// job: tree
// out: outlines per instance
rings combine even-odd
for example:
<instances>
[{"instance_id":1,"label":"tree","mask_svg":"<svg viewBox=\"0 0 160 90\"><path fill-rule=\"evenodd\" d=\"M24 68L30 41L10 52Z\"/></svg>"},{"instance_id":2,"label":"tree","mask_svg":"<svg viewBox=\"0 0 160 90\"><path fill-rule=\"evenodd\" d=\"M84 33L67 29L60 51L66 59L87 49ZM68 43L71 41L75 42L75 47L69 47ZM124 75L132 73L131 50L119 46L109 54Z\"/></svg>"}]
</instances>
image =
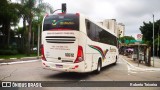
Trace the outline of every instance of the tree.
<instances>
[{"instance_id":1,"label":"tree","mask_svg":"<svg viewBox=\"0 0 160 90\"><path fill-rule=\"evenodd\" d=\"M144 22L143 21L143 26L140 26L140 30L143 35L143 39L146 44L147 44L151 47L152 47L152 50L153 50L152 44L153 46L153 37L152 39L153 35L153 23L151 22L148 23ZM156 48L158 48L158 30L160 33L160 20L156 20L158 21L154 22L154 40L155 40L154 44L155 44L155 49L154 47L155 51L154 53L156 54L157 53L160 51L157 52L157 49Z\"/></svg>"},{"instance_id":2,"label":"tree","mask_svg":"<svg viewBox=\"0 0 160 90\"><path fill-rule=\"evenodd\" d=\"M20 15L19 16L19 11L18 6L20 6L16 3L12 3L8 0L1 0L0 3L1 3L0 8L0 12L1 10L0 15L0 27L1 25L0 30L1 34L2 33L4 41L3 39L4 42L3 43L5 46L6 47L8 48L9 47L10 37L10 31L11 31L10 27L14 25L14 26L18 23Z\"/></svg>"},{"instance_id":3,"label":"tree","mask_svg":"<svg viewBox=\"0 0 160 90\"><path fill-rule=\"evenodd\" d=\"M158 42L159 42L159 46L160 46L160 36L159 36L159 39L157 38L155 39L155 45L158 45ZM159 40L159 41L158 40Z\"/></svg>"},{"instance_id":4,"label":"tree","mask_svg":"<svg viewBox=\"0 0 160 90\"><path fill-rule=\"evenodd\" d=\"M39 29L38 25L42 26L40 25L42 25L43 16L41 16L33 18L32 25L32 47L31 45L32 49L35 45L38 45L38 27ZM41 26L40 29L41 31Z\"/></svg>"},{"instance_id":5,"label":"tree","mask_svg":"<svg viewBox=\"0 0 160 90\"><path fill-rule=\"evenodd\" d=\"M27 40L27 45L26 43L27 47L27 55L31 54L30 53L30 47L31 49L30 45L31 41L32 25L32 22L34 17L38 15L39 16L47 10L50 10L50 12L53 12L52 8L49 4L41 2L43 1L41 0L20 0L22 5L23 5L23 12L22 17L23 15L23 19L24 31L25 29L26 24L25 21L29 22L28 23L28 33L27 37L28 35Z\"/></svg>"},{"instance_id":6,"label":"tree","mask_svg":"<svg viewBox=\"0 0 160 90\"><path fill-rule=\"evenodd\" d=\"M148 23L144 22L143 21L143 26L140 26L140 30L143 35L143 41L150 46L152 46L153 42L152 35L153 37L153 23L151 22ZM154 31L155 36L154 34L155 37L154 39L156 39L158 37L157 34L159 29L160 21L160 20L158 20L155 22L154 23L155 26L154 27L155 33Z\"/></svg>"}]
</instances>

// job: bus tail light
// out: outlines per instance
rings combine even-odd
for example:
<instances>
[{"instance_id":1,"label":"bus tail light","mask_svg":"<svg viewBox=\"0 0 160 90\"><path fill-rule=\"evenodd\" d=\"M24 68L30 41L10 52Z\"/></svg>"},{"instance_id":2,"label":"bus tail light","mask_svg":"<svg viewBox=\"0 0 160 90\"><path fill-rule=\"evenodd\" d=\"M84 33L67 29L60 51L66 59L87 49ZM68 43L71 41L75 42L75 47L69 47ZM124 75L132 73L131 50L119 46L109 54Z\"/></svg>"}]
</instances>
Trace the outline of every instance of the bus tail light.
<instances>
[{"instance_id":1,"label":"bus tail light","mask_svg":"<svg viewBox=\"0 0 160 90\"><path fill-rule=\"evenodd\" d=\"M82 46L78 46L78 50L76 60L75 59L74 63L78 63L84 61L83 50Z\"/></svg>"},{"instance_id":2,"label":"bus tail light","mask_svg":"<svg viewBox=\"0 0 160 90\"><path fill-rule=\"evenodd\" d=\"M42 43L41 48L41 59L45 61L46 61L46 59L44 53L44 48Z\"/></svg>"}]
</instances>

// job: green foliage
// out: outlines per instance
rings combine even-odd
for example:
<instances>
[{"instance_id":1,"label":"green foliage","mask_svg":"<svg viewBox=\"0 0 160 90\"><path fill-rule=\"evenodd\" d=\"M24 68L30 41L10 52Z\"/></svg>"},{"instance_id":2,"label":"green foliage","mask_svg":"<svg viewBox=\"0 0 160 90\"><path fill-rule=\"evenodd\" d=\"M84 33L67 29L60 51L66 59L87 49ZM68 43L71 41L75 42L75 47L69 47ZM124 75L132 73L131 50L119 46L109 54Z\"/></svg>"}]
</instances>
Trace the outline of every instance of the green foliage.
<instances>
[{"instance_id":1,"label":"green foliage","mask_svg":"<svg viewBox=\"0 0 160 90\"><path fill-rule=\"evenodd\" d=\"M16 50L0 50L0 55L14 55L18 54L18 51Z\"/></svg>"},{"instance_id":2,"label":"green foliage","mask_svg":"<svg viewBox=\"0 0 160 90\"><path fill-rule=\"evenodd\" d=\"M158 42L159 42L159 46L160 46L160 35L158 40L158 37L155 39L155 45L158 45ZM158 41L159 40L159 41Z\"/></svg>"},{"instance_id":3,"label":"green foliage","mask_svg":"<svg viewBox=\"0 0 160 90\"><path fill-rule=\"evenodd\" d=\"M21 2L19 3L12 3L11 0L1 0L0 3L1 4L0 7L0 33L2 33L2 37L5 37L1 39L0 40L3 41L1 45L3 47L5 47L5 49L0 51L4 54L15 54L19 52L22 53L28 51L28 55L29 54L31 53L29 52L31 49L30 45L32 32L36 33L35 34L35 39L37 39L38 28L38 24L41 24L42 22L42 17L49 9L52 14L53 10L50 4L42 2L44 0L18 0ZM17 22L18 23L20 18L23 18L23 26L22 28L18 27L17 29L13 30L11 30L10 26L17 26ZM16 39L17 42L16 42L18 46L14 49L10 48L11 44L10 46L11 42L9 41L13 40L13 37L14 39L16 34L18 36ZM28 22L28 26L26 25L26 21ZM35 17L38 17L38 20L35 19ZM16 51L18 50L18 52Z\"/></svg>"},{"instance_id":4,"label":"green foliage","mask_svg":"<svg viewBox=\"0 0 160 90\"><path fill-rule=\"evenodd\" d=\"M15 3L11 3L6 0L3 0L3 1L0 6L0 12L1 10L0 15L0 19L1 17L0 22L0 23L3 27L3 25L8 23L12 25L16 25L16 23L18 23L20 17L18 8L19 4Z\"/></svg>"},{"instance_id":5,"label":"green foliage","mask_svg":"<svg viewBox=\"0 0 160 90\"><path fill-rule=\"evenodd\" d=\"M49 10L52 11L53 11L52 7L47 3L43 3L42 1L44 0L18 0L21 2L21 6L20 10L21 12L21 16L23 19L23 31L22 35L24 35L21 37L24 37L25 34L24 33L25 29L27 32L27 33L25 37L26 42L24 42L25 44L25 48L28 48L25 50L27 50L26 52L29 56L31 48L31 42L30 44L32 37L31 39L32 32L34 32L37 34L35 35L37 38L38 24L41 24L42 21L41 16L44 15L45 12ZM39 19L37 22L35 19L35 17L38 17ZM27 27L25 22L27 21L28 23L28 27ZM26 30L27 28L28 30Z\"/></svg>"},{"instance_id":6,"label":"green foliage","mask_svg":"<svg viewBox=\"0 0 160 90\"><path fill-rule=\"evenodd\" d=\"M1 32L3 36L6 36L7 40L5 40L5 37L3 41L4 41L6 42L2 42L2 44L7 46L7 47L9 46L10 36L14 34L12 30L11 31L10 27L13 26L17 25L18 22L20 17L19 8L18 10L19 4L15 3L12 3L8 0L1 0L0 11L0 27L1 25L0 30L0 34Z\"/></svg>"},{"instance_id":7,"label":"green foliage","mask_svg":"<svg viewBox=\"0 0 160 90\"><path fill-rule=\"evenodd\" d=\"M25 48L19 47L19 45L15 45L16 43L13 44L8 47L5 47L5 46L2 48L0 48L0 55L12 55L21 54L25 54L25 50L26 52ZM32 52L35 53L37 51ZM18 46L18 47L17 48L17 46Z\"/></svg>"},{"instance_id":8,"label":"green foliage","mask_svg":"<svg viewBox=\"0 0 160 90\"><path fill-rule=\"evenodd\" d=\"M152 37L153 35L153 23L151 22L148 23L144 22L143 21L143 26L140 26L140 30L143 35L143 41L147 44L151 46L153 41ZM155 40L158 36L157 37L158 29L160 32L160 20L157 20L155 23L154 21L154 26L155 24L154 29L155 30L154 34Z\"/></svg>"},{"instance_id":9,"label":"green foliage","mask_svg":"<svg viewBox=\"0 0 160 90\"><path fill-rule=\"evenodd\" d=\"M27 55L23 54L18 54L14 55L0 55L0 59L4 59L17 58L19 59L25 57L29 57ZM34 57L38 55L34 53L35 54L31 54L30 57Z\"/></svg>"},{"instance_id":10,"label":"green foliage","mask_svg":"<svg viewBox=\"0 0 160 90\"><path fill-rule=\"evenodd\" d=\"M1 48L0 51L0 55L13 55L18 54L17 48L16 45L12 44L14 45L11 45L7 47Z\"/></svg>"}]
</instances>

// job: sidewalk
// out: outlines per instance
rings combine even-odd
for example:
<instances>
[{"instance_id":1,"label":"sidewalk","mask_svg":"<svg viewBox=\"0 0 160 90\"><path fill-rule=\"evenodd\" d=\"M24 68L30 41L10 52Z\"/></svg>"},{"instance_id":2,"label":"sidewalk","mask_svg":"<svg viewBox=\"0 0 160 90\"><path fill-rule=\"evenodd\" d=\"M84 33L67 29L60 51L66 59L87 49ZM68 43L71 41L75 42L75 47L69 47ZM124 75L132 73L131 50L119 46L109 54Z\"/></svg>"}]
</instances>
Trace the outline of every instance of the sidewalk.
<instances>
[{"instance_id":1,"label":"sidewalk","mask_svg":"<svg viewBox=\"0 0 160 90\"><path fill-rule=\"evenodd\" d=\"M156 57L154 59L154 68L153 65L153 59L151 57L151 66L147 66L146 67L145 62L141 63L140 62L138 66L138 61L136 59L135 62L132 58L128 58L127 56L120 55L120 57L121 57L129 63L136 67L145 68L145 69L156 68L160 68L160 59Z\"/></svg>"},{"instance_id":2,"label":"sidewalk","mask_svg":"<svg viewBox=\"0 0 160 90\"><path fill-rule=\"evenodd\" d=\"M156 57L154 57L154 67L156 67L160 68L160 58ZM151 57L151 64L153 68L153 57Z\"/></svg>"}]
</instances>

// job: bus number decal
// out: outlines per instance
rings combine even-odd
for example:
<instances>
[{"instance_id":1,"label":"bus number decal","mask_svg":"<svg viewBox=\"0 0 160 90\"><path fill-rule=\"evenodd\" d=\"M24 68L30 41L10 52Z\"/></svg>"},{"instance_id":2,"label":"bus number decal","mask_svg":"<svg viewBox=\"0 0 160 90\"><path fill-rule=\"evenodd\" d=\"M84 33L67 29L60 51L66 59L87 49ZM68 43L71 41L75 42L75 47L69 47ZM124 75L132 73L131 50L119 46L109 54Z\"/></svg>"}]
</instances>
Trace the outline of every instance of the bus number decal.
<instances>
[{"instance_id":1,"label":"bus number decal","mask_svg":"<svg viewBox=\"0 0 160 90\"><path fill-rule=\"evenodd\" d=\"M65 57L74 57L74 53L65 53Z\"/></svg>"}]
</instances>

